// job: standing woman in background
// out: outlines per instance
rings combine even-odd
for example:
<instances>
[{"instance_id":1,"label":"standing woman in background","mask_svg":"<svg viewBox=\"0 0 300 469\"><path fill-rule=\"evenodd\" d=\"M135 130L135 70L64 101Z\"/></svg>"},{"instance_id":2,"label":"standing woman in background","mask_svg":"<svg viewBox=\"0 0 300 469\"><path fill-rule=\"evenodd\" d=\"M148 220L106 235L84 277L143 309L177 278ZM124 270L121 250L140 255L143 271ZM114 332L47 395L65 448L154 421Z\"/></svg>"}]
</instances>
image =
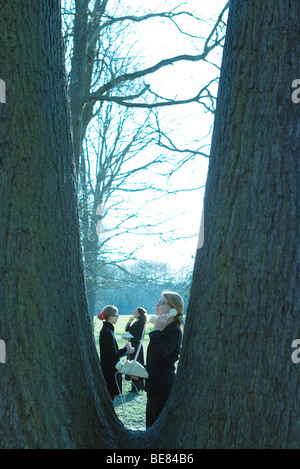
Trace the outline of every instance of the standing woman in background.
<instances>
[{"instance_id":1,"label":"standing woman in background","mask_svg":"<svg viewBox=\"0 0 300 469\"><path fill-rule=\"evenodd\" d=\"M175 379L175 364L179 357L182 339L183 313L184 303L182 297L175 292L164 291L156 306L155 313L157 317L153 331L149 333L150 339L147 351L147 361L146 368L149 374L146 384L147 397L146 418L146 428L150 427L157 419L165 405L169 395ZM167 318L168 313L174 313L174 316Z\"/></svg>"},{"instance_id":2,"label":"standing woman in background","mask_svg":"<svg viewBox=\"0 0 300 469\"><path fill-rule=\"evenodd\" d=\"M137 350L139 346L143 333L145 325L148 319L147 311L142 307L138 307L130 318L126 326L125 327L125 331L133 335L133 338L130 339L132 346ZM144 390L144 379L136 379L132 376L132 388L130 392L136 392ZM143 346L141 346L139 354L137 358L137 362L144 366L144 357Z\"/></svg>"},{"instance_id":3,"label":"standing woman in background","mask_svg":"<svg viewBox=\"0 0 300 469\"><path fill-rule=\"evenodd\" d=\"M119 360L119 358L127 354L132 354L135 349L131 347L130 343L126 343L125 347L119 349L114 333L114 326L117 322L119 316L117 307L110 305L104 307L102 311L98 314L98 318L104 321L99 337L100 353L100 361L103 373L110 395L113 401L114 396L122 393L122 378L120 373L117 373L115 366Z\"/></svg>"}]
</instances>

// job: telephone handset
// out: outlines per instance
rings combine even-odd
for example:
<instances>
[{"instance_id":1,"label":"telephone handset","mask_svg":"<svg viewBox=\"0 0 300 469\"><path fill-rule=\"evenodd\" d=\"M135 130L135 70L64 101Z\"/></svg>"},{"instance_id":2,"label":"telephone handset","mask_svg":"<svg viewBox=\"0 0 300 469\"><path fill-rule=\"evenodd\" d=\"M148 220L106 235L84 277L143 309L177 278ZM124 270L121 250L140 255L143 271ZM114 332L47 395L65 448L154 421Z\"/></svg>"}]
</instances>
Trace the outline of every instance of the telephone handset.
<instances>
[{"instance_id":1,"label":"telephone handset","mask_svg":"<svg viewBox=\"0 0 300 469\"><path fill-rule=\"evenodd\" d=\"M165 322L167 322L168 319L177 315L177 312L175 308L171 308L169 312L165 314L162 314L158 316L151 316L150 318L150 322L154 325L158 318L162 321Z\"/></svg>"},{"instance_id":2,"label":"telephone handset","mask_svg":"<svg viewBox=\"0 0 300 469\"><path fill-rule=\"evenodd\" d=\"M124 332L121 336L122 338L126 340L130 340L130 339L134 338L134 336L128 332Z\"/></svg>"}]
</instances>

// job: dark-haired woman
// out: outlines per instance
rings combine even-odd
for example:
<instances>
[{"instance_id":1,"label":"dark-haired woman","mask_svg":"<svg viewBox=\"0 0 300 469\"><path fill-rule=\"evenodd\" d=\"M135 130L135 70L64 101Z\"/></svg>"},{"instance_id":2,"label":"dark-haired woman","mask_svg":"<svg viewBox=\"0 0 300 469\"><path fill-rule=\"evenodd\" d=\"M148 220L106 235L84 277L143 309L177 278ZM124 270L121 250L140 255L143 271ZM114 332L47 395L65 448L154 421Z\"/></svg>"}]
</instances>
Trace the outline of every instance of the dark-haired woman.
<instances>
[{"instance_id":1,"label":"dark-haired woman","mask_svg":"<svg viewBox=\"0 0 300 469\"><path fill-rule=\"evenodd\" d=\"M147 313L145 309L139 306L135 311L133 315L129 320L125 328L125 331L130 333L134 337L130 339L132 345L137 352L143 334L145 325L148 319ZM135 393L144 390L144 379L135 379L133 376L131 380L132 384L131 392ZM141 346L140 351L137 358L137 362L144 366L144 357L143 346ZM134 358L130 357L131 361Z\"/></svg>"}]
</instances>

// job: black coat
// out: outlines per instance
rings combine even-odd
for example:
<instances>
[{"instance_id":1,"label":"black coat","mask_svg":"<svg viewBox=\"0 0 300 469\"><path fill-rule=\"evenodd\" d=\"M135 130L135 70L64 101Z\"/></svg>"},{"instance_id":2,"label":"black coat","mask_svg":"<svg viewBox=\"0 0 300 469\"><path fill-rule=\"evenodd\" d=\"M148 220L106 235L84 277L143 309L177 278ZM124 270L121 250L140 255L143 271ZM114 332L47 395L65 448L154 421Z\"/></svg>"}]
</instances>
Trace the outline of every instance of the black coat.
<instances>
[{"instance_id":1,"label":"black coat","mask_svg":"<svg viewBox=\"0 0 300 469\"><path fill-rule=\"evenodd\" d=\"M148 378L146 381L146 391L151 394L156 393L169 393L175 380L175 364L179 357L182 338L182 332L179 326L173 321L162 330L164 331L154 331L150 332L150 342L147 351L147 361L146 368L149 374Z\"/></svg>"},{"instance_id":2,"label":"black coat","mask_svg":"<svg viewBox=\"0 0 300 469\"><path fill-rule=\"evenodd\" d=\"M135 351L129 359L132 360L135 356L137 350L139 346L140 342L143 332L144 327L144 323L141 319L137 319L131 326L129 322L128 322L125 328L125 330L133 335L133 337L130 341L132 345L135 349ZM144 358L143 347L142 345L137 359L137 360L140 364L144 365Z\"/></svg>"},{"instance_id":3,"label":"black coat","mask_svg":"<svg viewBox=\"0 0 300 469\"><path fill-rule=\"evenodd\" d=\"M100 352L100 361L104 377L110 394L112 398L122 392L122 381L121 374L117 373L115 366L121 357L125 355L127 351L126 347L118 349L117 341L114 335L114 327L111 323L104 321L103 326L100 332L99 338ZM119 390L116 382L116 377L119 386Z\"/></svg>"}]
</instances>

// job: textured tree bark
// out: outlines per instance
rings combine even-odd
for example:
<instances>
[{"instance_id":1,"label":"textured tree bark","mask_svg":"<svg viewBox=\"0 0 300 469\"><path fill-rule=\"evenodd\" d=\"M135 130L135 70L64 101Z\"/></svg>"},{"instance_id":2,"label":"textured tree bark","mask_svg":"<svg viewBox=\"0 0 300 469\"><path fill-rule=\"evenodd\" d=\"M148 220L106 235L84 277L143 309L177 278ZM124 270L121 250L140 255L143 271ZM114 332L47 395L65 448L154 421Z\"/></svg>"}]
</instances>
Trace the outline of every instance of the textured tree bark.
<instances>
[{"instance_id":1,"label":"textured tree bark","mask_svg":"<svg viewBox=\"0 0 300 469\"><path fill-rule=\"evenodd\" d=\"M299 448L300 368L291 360L292 340L300 336L300 274L300 227L300 144L299 135L300 107L291 101L292 83L299 75L299 35L300 3L291 1L251 1L231 0L230 11L222 68L210 163L206 189L204 215L205 223L204 246L197 253L184 342L185 350L180 363L172 401L168 407L169 417L162 422L160 431L166 432L172 421L181 421L176 439L184 448ZM180 400L186 402L180 408Z\"/></svg>"},{"instance_id":2,"label":"textured tree bark","mask_svg":"<svg viewBox=\"0 0 300 469\"><path fill-rule=\"evenodd\" d=\"M77 212L74 168L69 113L67 102L63 49L60 28L59 1L23 2L3 2L0 11L1 45L0 56L1 78L5 81L7 90L7 104L2 107L0 138L1 157L0 184L1 214L0 237L1 254L0 259L0 337L6 346L6 364L1 363L0 394L1 398L0 415L0 448L93 448L122 447L125 430L115 416L100 369L89 318L84 285Z\"/></svg>"},{"instance_id":3,"label":"textured tree bark","mask_svg":"<svg viewBox=\"0 0 300 469\"><path fill-rule=\"evenodd\" d=\"M0 447L7 448L293 448L299 447L299 369L291 359L291 342L299 336L300 303L299 288L299 192L300 188L299 131L300 108L291 101L291 84L298 74L297 34L300 17L300 4L291 0L284 2L271 0L247 2L232 0L224 56L205 201L205 219L204 245L197 253L182 354L176 380L168 403L157 423L147 431L135 433L124 429L114 414L100 370L92 335L83 281L70 130L63 65L64 60L59 29L59 4L54 1L6 3L0 10L1 41L0 60L1 79L6 82L7 102L2 109L0 135L1 163L0 180L1 221L0 230L0 276L0 338L6 344L6 363L1 363L0 396Z\"/></svg>"},{"instance_id":4,"label":"textured tree bark","mask_svg":"<svg viewBox=\"0 0 300 469\"><path fill-rule=\"evenodd\" d=\"M72 121L73 139L75 162L76 174L78 176L80 155L82 150L83 130L83 96L86 86L87 55L86 53L88 46L88 30L87 20L88 0L80 0L76 2L76 8L77 14L74 19L74 48L72 60L70 87L70 98Z\"/></svg>"}]
</instances>

